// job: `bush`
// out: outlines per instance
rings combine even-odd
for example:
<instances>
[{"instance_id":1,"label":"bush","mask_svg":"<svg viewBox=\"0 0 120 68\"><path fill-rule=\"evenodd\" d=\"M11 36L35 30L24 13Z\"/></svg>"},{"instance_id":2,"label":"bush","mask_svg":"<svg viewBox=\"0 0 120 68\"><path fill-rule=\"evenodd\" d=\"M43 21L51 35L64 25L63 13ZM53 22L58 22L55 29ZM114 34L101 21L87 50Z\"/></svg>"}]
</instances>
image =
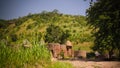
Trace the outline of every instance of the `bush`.
<instances>
[{"instance_id":1,"label":"bush","mask_svg":"<svg viewBox=\"0 0 120 68\"><path fill-rule=\"evenodd\" d=\"M15 34L11 34L10 36L12 41L14 42L18 40L17 35Z\"/></svg>"},{"instance_id":2,"label":"bush","mask_svg":"<svg viewBox=\"0 0 120 68\"><path fill-rule=\"evenodd\" d=\"M87 53L87 57L88 59L95 58L95 56L94 52L89 52L91 53Z\"/></svg>"},{"instance_id":3,"label":"bush","mask_svg":"<svg viewBox=\"0 0 120 68\"><path fill-rule=\"evenodd\" d=\"M64 43L69 36L70 36L69 32L65 31L64 31L58 26L54 25L50 25L46 30L47 31L45 37L45 41L49 43L51 42L58 43Z\"/></svg>"}]
</instances>

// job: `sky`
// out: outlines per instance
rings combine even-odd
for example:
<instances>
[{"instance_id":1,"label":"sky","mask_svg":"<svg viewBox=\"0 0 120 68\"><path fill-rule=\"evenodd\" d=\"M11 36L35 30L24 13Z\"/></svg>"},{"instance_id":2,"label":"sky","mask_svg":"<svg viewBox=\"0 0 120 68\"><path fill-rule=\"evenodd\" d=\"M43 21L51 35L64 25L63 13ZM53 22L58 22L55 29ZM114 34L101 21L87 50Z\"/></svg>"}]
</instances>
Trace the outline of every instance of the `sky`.
<instances>
[{"instance_id":1,"label":"sky","mask_svg":"<svg viewBox=\"0 0 120 68\"><path fill-rule=\"evenodd\" d=\"M35 13L39 13L45 10L46 11L53 11L55 9L59 10L59 12L64 14L79 15L84 15L85 17L86 13L85 15L86 9L90 8L89 7L89 4L90 0L85 0L87 1L81 0L0 0L0 19L5 19L7 20L16 18L28 15L29 13L33 14Z\"/></svg>"}]
</instances>

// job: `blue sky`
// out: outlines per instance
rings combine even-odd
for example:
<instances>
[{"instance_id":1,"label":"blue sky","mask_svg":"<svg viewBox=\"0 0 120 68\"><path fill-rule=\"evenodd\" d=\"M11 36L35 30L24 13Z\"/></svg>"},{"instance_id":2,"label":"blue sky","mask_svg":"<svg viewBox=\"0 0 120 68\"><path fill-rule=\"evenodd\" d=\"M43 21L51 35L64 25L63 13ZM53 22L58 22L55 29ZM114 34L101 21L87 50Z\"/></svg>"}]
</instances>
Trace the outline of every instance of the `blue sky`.
<instances>
[{"instance_id":1,"label":"blue sky","mask_svg":"<svg viewBox=\"0 0 120 68\"><path fill-rule=\"evenodd\" d=\"M60 13L66 14L79 15L84 15L85 17L85 12L88 7L89 9L89 2L90 0L85 1L83 0L0 0L0 19L11 19L21 17L29 14L30 13L34 14L35 13L39 13L45 10L48 11L53 11L55 9L59 10Z\"/></svg>"}]
</instances>

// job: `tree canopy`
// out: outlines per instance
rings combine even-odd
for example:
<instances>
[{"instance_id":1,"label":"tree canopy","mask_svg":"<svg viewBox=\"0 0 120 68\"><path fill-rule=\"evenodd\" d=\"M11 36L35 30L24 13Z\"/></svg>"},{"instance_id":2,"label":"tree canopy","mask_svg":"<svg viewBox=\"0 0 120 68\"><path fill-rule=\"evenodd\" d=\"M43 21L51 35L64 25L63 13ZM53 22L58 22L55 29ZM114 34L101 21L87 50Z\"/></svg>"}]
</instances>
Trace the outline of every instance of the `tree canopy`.
<instances>
[{"instance_id":1,"label":"tree canopy","mask_svg":"<svg viewBox=\"0 0 120 68\"><path fill-rule=\"evenodd\" d=\"M45 41L49 43L53 43L51 42L58 43L64 43L69 36L70 36L69 32L65 31L65 32L58 26L52 25L48 25L50 26L46 29L47 31L45 37Z\"/></svg>"},{"instance_id":2,"label":"tree canopy","mask_svg":"<svg viewBox=\"0 0 120 68\"><path fill-rule=\"evenodd\" d=\"M92 25L93 27L94 25L94 35L96 38L94 42L95 42L95 46L93 46L93 50L98 50L98 51L103 53L103 52L107 50L108 51L110 56L114 53L112 52L117 49L118 51L119 49L119 56L120 54L120 26L119 28L120 24L120 1L116 0L98 0L94 3L91 3L91 5L89 9L87 11L87 17L88 23Z\"/></svg>"}]
</instances>

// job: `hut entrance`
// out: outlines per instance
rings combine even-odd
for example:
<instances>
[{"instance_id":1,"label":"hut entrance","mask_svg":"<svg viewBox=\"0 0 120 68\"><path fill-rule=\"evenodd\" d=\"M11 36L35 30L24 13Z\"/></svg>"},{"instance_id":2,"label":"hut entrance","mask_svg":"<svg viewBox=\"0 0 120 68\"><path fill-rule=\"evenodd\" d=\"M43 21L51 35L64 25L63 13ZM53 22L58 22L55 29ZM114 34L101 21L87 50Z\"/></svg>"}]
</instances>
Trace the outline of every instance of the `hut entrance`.
<instances>
[{"instance_id":1,"label":"hut entrance","mask_svg":"<svg viewBox=\"0 0 120 68\"><path fill-rule=\"evenodd\" d=\"M70 58L72 55L72 43L69 41L67 41L66 44L67 53Z\"/></svg>"},{"instance_id":2,"label":"hut entrance","mask_svg":"<svg viewBox=\"0 0 120 68\"><path fill-rule=\"evenodd\" d=\"M71 48L72 50L72 46L67 46L67 48L66 46L67 50L68 52Z\"/></svg>"}]
</instances>

